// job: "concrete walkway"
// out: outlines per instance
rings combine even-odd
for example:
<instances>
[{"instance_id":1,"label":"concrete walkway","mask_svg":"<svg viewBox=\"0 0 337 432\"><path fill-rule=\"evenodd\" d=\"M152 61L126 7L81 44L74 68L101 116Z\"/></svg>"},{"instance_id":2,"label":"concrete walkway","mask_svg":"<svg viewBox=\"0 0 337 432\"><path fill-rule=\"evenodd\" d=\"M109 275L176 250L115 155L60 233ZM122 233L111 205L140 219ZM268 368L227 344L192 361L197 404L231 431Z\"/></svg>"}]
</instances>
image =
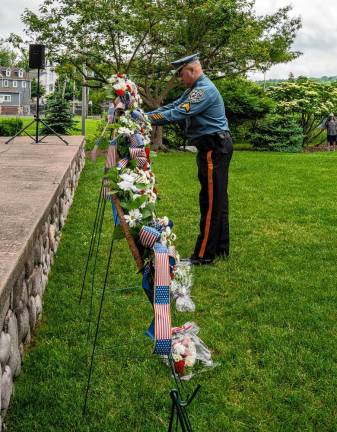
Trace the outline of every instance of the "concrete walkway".
<instances>
[{"instance_id":1,"label":"concrete walkway","mask_svg":"<svg viewBox=\"0 0 337 432\"><path fill-rule=\"evenodd\" d=\"M72 162L75 158L84 139L82 136L63 137L69 142L69 147L55 137L47 137L42 144L34 144L29 137L19 137L6 146L6 138L0 138L0 302L9 294L5 291L15 280L25 260L27 251L32 248L34 241L34 236L41 220L45 219L48 214L57 194L65 179Z\"/></svg>"}]
</instances>

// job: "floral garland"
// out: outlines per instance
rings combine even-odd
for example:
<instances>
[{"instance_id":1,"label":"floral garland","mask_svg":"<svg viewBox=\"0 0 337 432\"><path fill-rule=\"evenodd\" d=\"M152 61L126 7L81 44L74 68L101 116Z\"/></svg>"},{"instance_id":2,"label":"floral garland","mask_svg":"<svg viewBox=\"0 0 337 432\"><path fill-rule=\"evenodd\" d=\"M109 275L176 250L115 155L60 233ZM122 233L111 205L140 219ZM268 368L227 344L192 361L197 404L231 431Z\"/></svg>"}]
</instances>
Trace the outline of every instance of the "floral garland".
<instances>
[{"instance_id":1,"label":"floral garland","mask_svg":"<svg viewBox=\"0 0 337 432\"><path fill-rule=\"evenodd\" d=\"M155 211L155 207L158 197L155 181L155 176L151 169L150 151L151 135L151 124L143 110L139 107L142 102L136 86L125 74L115 74L109 80L110 97L114 100L109 109L109 122L115 122L116 137L111 141L110 161L106 165L105 181L109 183L109 190L106 195L117 194L124 213L124 218L145 262L143 273L143 287L154 308L155 318L146 333L156 341L154 353L172 355L177 373L188 380L192 375L190 370L200 359L197 355L197 342L201 340L196 337L197 327L193 324L195 335L191 337L189 322L179 329L171 328L169 308L170 304L170 297L176 300L177 311L194 311L195 306L190 297L192 279L190 266L180 263L179 255L175 248L176 235L173 229L173 222L166 216L158 217ZM202 364L208 366L213 365L211 360ZM163 312L162 305L166 306L166 312ZM157 327L163 331L160 336ZM122 114L117 118L118 109Z\"/></svg>"}]
</instances>

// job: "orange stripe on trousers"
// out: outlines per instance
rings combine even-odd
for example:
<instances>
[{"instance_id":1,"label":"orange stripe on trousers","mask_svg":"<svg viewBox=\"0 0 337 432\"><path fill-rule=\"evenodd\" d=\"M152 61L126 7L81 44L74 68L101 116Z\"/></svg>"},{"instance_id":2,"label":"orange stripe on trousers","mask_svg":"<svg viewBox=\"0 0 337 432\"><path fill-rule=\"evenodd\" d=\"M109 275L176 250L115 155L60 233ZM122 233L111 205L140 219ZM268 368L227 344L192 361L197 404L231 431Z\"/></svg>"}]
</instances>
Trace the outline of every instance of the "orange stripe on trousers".
<instances>
[{"instance_id":1,"label":"orange stripe on trousers","mask_svg":"<svg viewBox=\"0 0 337 432\"><path fill-rule=\"evenodd\" d=\"M212 150L211 150L207 152L208 175L208 201L209 199L208 209L204 231L204 236L200 250L199 255L200 258L203 258L206 246L208 240L211 220L213 203L213 169L212 154Z\"/></svg>"}]
</instances>

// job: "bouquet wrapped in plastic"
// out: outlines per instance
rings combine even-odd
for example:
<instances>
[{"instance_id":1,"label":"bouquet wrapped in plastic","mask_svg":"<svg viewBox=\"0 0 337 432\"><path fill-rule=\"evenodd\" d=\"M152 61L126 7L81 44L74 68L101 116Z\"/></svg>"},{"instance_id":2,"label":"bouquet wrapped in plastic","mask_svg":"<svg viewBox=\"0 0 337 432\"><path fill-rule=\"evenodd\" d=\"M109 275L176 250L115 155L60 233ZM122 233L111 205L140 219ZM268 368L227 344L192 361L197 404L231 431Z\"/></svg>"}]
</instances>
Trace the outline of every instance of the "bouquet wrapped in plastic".
<instances>
[{"instance_id":1,"label":"bouquet wrapped in plastic","mask_svg":"<svg viewBox=\"0 0 337 432\"><path fill-rule=\"evenodd\" d=\"M212 360L210 351L198 336L199 328L194 322L187 322L181 327L172 328L172 354L175 370L182 380L190 380L194 374L198 373L206 367L211 368L216 367Z\"/></svg>"},{"instance_id":2,"label":"bouquet wrapped in plastic","mask_svg":"<svg viewBox=\"0 0 337 432\"><path fill-rule=\"evenodd\" d=\"M193 283L192 278L191 266L185 262L178 262L175 267L174 272L174 277L172 280L170 289L172 297L176 300L176 307L177 311L182 312L188 311L193 312L195 311L195 305L190 297L192 284Z\"/></svg>"}]
</instances>

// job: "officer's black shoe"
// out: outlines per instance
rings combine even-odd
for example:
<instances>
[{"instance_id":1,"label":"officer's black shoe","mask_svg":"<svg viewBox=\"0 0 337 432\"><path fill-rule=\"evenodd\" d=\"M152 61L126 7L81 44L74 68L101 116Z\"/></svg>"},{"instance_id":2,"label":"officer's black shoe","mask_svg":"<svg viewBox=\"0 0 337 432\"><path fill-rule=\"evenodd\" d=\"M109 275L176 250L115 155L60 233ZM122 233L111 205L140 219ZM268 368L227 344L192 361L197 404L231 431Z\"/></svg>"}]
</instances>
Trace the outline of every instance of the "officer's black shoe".
<instances>
[{"instance_id":1,"label":"officer's black shoe","mask_svg":"<svg viewBox=\"0 0 337 432\"><path fill-rule=\"evenodd\" d=\"M222 260L228 259L229 255L224 251L219 251L216 253L216 257Z\"/></svg>"},{"instance_id":2,"label":"officer's black shoe","mask_svg":"<svg viewBox=\"0 0 337 432\"><path fill-rule=\"evenodd\" d=\"M212 264L214 260L212 259L203 258L195 257L191 257L190 260L191 264L194 265L208 265Z\"/></svg>"},{"instance_id":3,"label":"officer's black shoe","mask_svg":"<svg viewBox=\"0 0 337 432\"><path fill-rule=\"evenodd\" d=\"M225 253L220 253L216 255L218 256L217 257L222 260L227 260L229 257L230 256Z\"/></svg>"}]
</instances>

